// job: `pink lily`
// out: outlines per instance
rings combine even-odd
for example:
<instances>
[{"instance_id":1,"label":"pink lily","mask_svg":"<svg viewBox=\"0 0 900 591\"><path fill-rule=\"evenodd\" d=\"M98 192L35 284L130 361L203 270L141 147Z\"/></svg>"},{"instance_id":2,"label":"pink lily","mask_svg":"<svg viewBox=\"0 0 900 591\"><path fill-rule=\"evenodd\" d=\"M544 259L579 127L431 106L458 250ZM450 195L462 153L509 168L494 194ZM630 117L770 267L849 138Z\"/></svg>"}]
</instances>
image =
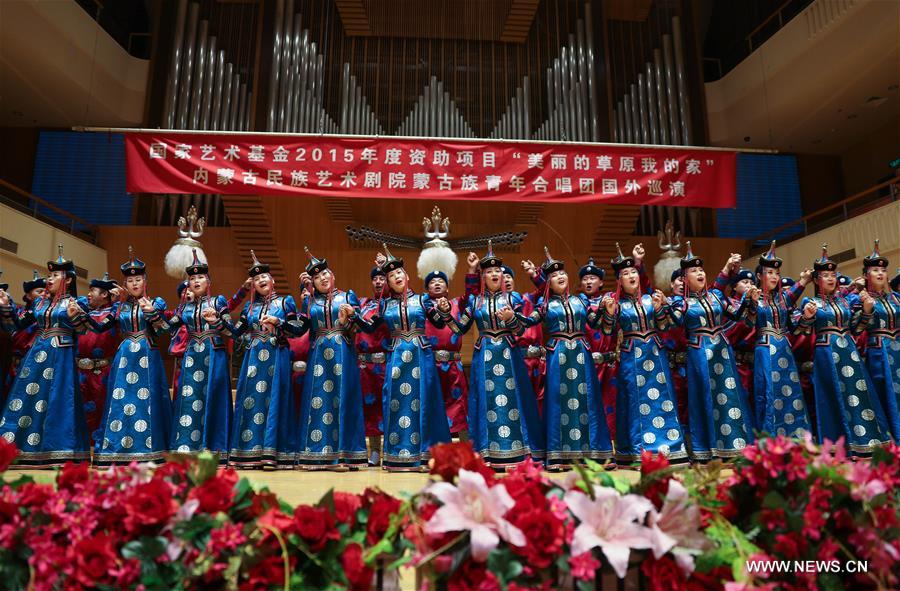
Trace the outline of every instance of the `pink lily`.
<instances>
[{"instance_id":1,"label":"pink lily","mask_svg":"<svg viewBox=\"0 0 900 591\"><path fill-rule=\"evenodd\" d=\"M501 538L515 546L524 546L527 540L522 532L502 517L516 504L503 485L489 487L481 474L463 469L459 471L457 486L446 482L434 482L425 490L443 504L425 525L425 531L428 535L449 532L470 531L472 557L479 562L485 561L490 553L497 547Z\"/></svg>"},{"instance_id":2,"label":"pink lily","mask_svg":"<svg viewBox=\"0 0 900 591\"><path fill-rule=\"evenodd\" d=\"M572 555L576 556L599 546L620 579L625 577L631 549L651 548L652 543L649 530L642 523L644 518L653 505L646 497L632 494L620 495L614 488L594 486L594 501L587 495L577 490L571 490L566 493L564 498L573 514L580 522L574 533L572 544Z\"/></svg>"},{"instance_id":3,"label":"pink lily","mask_svg":"<svg viewBox=\"0 0 900 591\"><path fill-rule=\"evenodd\" d=\"M654 507L649 513L648 523L654 556L659 558L671 550L676 562L687 576L694 571L694 556L710 545L709 541L702 532L699 506L691 500L686 489L681 482L671 478L661 511L657 512Z\"/></svg>"}]
</instances>

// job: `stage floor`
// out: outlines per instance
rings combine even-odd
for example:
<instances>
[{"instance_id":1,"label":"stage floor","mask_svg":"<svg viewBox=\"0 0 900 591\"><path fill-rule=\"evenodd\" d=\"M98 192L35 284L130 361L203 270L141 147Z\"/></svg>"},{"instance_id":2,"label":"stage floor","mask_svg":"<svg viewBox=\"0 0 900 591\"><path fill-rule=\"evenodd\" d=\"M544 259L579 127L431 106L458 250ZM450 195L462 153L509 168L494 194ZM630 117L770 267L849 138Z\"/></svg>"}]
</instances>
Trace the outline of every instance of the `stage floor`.
<instances>
[{"instance_id":1,"label":"stage floor","mask_svg":"<svg viewBox=\"0 0 900 591\"><path fill-rule=\"evenodd\" d=\"M377 487L392 495L399 496L417 492L428 483L428 474L407 472L399 473L390 473L379 469L369 468L354 472L339 472L288 470L278 471L239 470L239 475L247 478L255 485L265 486L291 505L316 503L329 489L360 493L368 487ZM37 481L48 483L55 479L55 470L21 470L9 469L6 474L6 480L13 480L21 474L27 474ZM619 470L614 472L616 476L631 482L637 482L640 474L636 470ZM547 473L550 478L562 481L567 473Z\"/></svg>"}]
</instances>

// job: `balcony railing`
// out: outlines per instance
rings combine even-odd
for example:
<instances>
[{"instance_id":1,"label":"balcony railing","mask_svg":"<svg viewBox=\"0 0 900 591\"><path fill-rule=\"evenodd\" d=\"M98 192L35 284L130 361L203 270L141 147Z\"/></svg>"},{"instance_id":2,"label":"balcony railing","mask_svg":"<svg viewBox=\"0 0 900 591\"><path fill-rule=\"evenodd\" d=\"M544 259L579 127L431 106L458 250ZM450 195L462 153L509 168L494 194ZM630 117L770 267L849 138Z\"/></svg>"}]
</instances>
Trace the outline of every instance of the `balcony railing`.
<instances>
[{"instance_id":1,"label":"balcony railing","mask_svg":"<svg viewBox=\"0 0 900 591\"><path fill-rule=\"evenodd\" d=\"M36 219L65 231L89 242L96 244L98 226L70 213L47 201L1 179L0 180L0 203L30 215Z\"/></svg>"}]
</instances>

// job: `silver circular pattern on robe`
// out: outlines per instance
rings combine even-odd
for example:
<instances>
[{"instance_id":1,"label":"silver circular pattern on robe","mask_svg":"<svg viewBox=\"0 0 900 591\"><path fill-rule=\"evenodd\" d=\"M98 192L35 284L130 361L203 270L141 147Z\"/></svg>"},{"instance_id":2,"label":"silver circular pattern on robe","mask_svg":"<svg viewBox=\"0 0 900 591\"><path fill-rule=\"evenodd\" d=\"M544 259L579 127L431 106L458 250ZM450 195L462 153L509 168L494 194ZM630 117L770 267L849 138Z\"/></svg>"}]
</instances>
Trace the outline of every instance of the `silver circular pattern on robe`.
<instances>
[{"instance_id":1,"label":"silver circular pattern on robe","mask_svg":"<svg viewBox=\"0 0 900 591\"><path fill-rule=\"evenodd\" d=\"M322 419L323 424L328 425L330 425L333 421L333 417L332 413L327 412L323 414Z\"/></svg>"},{"instance_id":2,"label":"silver circular pattern on robe","mask_svg":"<svg viewBox=\"0 0 900 591\"><path fill-rule=\"evenodd\" d=\"M10 401L9 405L9 409L13 411L20 411L23 406L23 402L21 399L15 398Z\"/></svg>"},{"instance_id":3,"label":"silver circular pattern on robe","mask_svg":"<svg viewBox=\"0 0 900 591\"><path fill-rule=\"evenodd\" d=\"M189 415L182 415L179 420L179 424L184 427L189 427L192 423L192 417Z\"/></svg>"},{"instance_id":4,"label":"silver circular pattern on robe","mask_svg":"<svg viewBox=\"0 0 900 591\"><path fill-rule=\"evenodd\" d=\"M562 383L559 386L559 391L560 395L567 395L568 393L568 384Z\"/></svg>"},{"instance_id":5,"label":"silver circular pattern on robe","mask_svg":"<svg viewBox=\"0 0 900 591\"><path fill-rule=\"evenodd\" d=\"M790 425L794 423L795 419L794 415L790 413L786 413L784 416L784 423Z\"/></svg>"},{"instance_id":6,"label":"silver circular pattern on robe","mask_svg":"<svg viewBox=\"0 0 900 591\"><path fill-rule=\"evenodd\" d=\"M582 434L580 429L576 428L572 428L569 432L569 438L574 441L579 441L581 438Z\"/></svg>"},{"instance_id":7,"label":"silver circular pattern on robe","mask_svg":"<svg viewBox=\"0 0 900 591\"><path fill-rule=\"evenodd\" d=\"M134 404L128 403L130 404L125 404L123 408L123 413L127 416L131 416L135 414L136 412L136 407Z\"/></svg>"},{"instance_id":8,"label":"silver circular pattern on robe","mask_svg":"<svg viewBox=\"0 0 900 591\"><path fill-rule=\"evenodd\" d=\"M122 429L123 425L122 421L118 420L113 420L112 422L111 420L109 427L112 432L118 432Z\"/></svg>"},{"instance_id":9,"label":"silver circular pattern on robe","mask_svg":"<svg viewBox=\"0 0 900 591\"><path fill-rule=\"evenodd\" d=\"M146 400L150 397L150 392L148 388L139 388L137 392L137 395L138 399L142 400Z\"/></svg>"},{"instance_id":10,"label":"silver circular pattern on robe","mask_svg":"<svg viewBox=\"0 0 900 591\"><path fill-rule=\"evenodd\" d=\"M742 415L741 409L737 407L733 407L728 410L728 415L731 419L736 420L740 419Z\"/></svg>"},{"instance_id":11,"label":"silver circular pattern on robe","mask_svg":"<svg viewBox=\"0 0 900 591\"><path fill-rule=\"evenodd\" d=\"M656 435L651 432L647 432L643 434L643 439L646 444L651 444L655 443L656 439Z\"/></svg>"},{"instance_id":12,"label":"silver circular pattern on robe","mask_svg":"<svg viewBox=\"0 0 900 591\"><path fill-rule=\"evenodd\" d=\"M672 401L670 400L664 400L661 405L662 410L665 412L670 412L674 409L674 405Z\"/></svg>"},{"instance_id":13,"label":"silver circular pattern on robe","mask_svg":"<svg viewBox=\"0 0 900 591\"><path fill-rule=\"evenodd\" d=\"M491 392L495 389L495 385L493 380L489 379L485 381L485 389L487 392Z\"/></svg>"},{"instance_id":14,"label":"silver circular pattern on robe","mask_svg":"<svg viewBox=\"0 0 900 591\"><path fill-rule=\"evenodd\" d=\"M570 368L566 370L566 377L571 380L574 380L578 378L578 372L576 368Z\"/></svg>"},{"instance_id":15,"label":"silver circular pattern on robe","mask_svg":"<svg viewBox=\"0 0 900 591\"><path fill-rule=\"evenodd\" d=\"M136 432L141 433L146 431L147 427L148 426L146 421L141 419L142 420L137 420L134 425L134 428Z\"/></svg>"},{"instance_id":16,"label":"silver circular pattern on robe","mask_svg":"<svg viewBox=\"0 0 900 591\"><path fill-rule=\"evenodd\" d=\"M255 388L258 393L264 393L267 391L268 387L268 383L262 380L257 382Z\"/></svg>"},{"instance_id":17,"label":"silver circular pattern on robe","mask_svg":"<svg viewBox=\"0 0 900 591\"><path fill-rule=\"evenodd\" d=\"M400 405L400 401L397 399L391 399L390 404L389 402L389 407L392 412L396 412L399 411Z\"/></svg>"},{"instance_id":18,"label":"silver circular pattern on robe","mask_svg":"<svg viewBox=\"0 0 900 591\"><path fill-rule=\"evenodd\" d=\"M126 382L129 384L136 384L139 379L139 375L135 372L129 372L126 376Z\"/></svg>"},{"instance_id":19,"label":"silver circular pattern on robe","mask_svg":"<svg viewBox=\"0 0 900 591\"><path fill-rule=\"evenodd\" d=\"M798 411L802 411L804 407L804 403L802 399L795 399L792 404L793 408Z\"/></svg>"},{"instance_id":20,"label":"silver circular pattern on robe","mask_svg":"<svg viewBox=\"0 0 900 591\"><path fill-rule=\"evenodd\" d=\"M713 370L716 375L722 375L724 371L724 367L723 364L719 363L715 363L713 367Z\"/></svg>"},{"instance_id":21,"label":"silver circular pattern on robe","mask_svg":"<svg viewBox=\"0 0 900 591\"><path fill-rule=\"evenodd\" d=\"M668 430L667 431L666 436L668 440L673 441L677 440L679 438L680 434L678 430L673 428Z\"/></svg>"},{"instance_id":22,"label":"silver circular pattern on robe","mask_svg":"<svg viewBox=\"0 0 900 591\"><path fill-rule=\"evenodd\" d=\"M644 375L637 375L636 378L636 384L638 387L642 387L646 384L646 379Z\"/></svg>"},{"instance_id":23,"label":"silver circular pattern on robe","mask_svg":"<svg viewBox=\"0 0 900 591\"><path fill-rule=\"evenodd\" d=\"M32 423L32 419L31 417L26 415L19 418L18 422L18 426L21 428L28 428Z\"/></svg>"},{"instance_id":24,"label":"silver circular pattern on robe","mask_svg":"<svg viewBox=\"0 0 900 591\"><path fill-rule=\"evenodd\" d=\"M43 369L42 375L44 379L48 380L52 380L53 378L54 372L54 368L50 367Z\"/></svg>"},{"instance_id":25,"label":"silver circular pattern on robe","mask_svg":"<svg viewBox=\"0 0 900 591\"><path fill-rule=\"evenodd\" d=\"M14 443L15 441L15 433L10 431L3 433L2 437L9 443Z\"/></svg>"},{"instance_id":26,"label":"silver circular pattern on robe","mask_svg":"<svg viewBox=\"0 0 900 591\"><path fill-rule=\"evenodd\" d=\"M789 365L789 360L785 357L783 357L779 359L777 363L779 367L783 369L787 369Z\"/></svg>"},{"instance_id":27,"label":"silver circular pattern on robe","mask_svg":"<svg viewBox=\"0 0 900 591\"><path fill-rule=\"evenodd\" d=\"M866 434L866 430L864 426L860 425L856 425L853 427L853 431L856 436L861 437L865 435Z\"/></svg>"},{"instance_id":28,"label":"silver circular pattern on robe","mask_svg":"<svg viewBox=\"0 0 900 591\"><path fill-rule=\"evenodd\" d=\"M126 449L130 449L133 445L134 442L132 437L127 435L122 438L121 443L122 447Z\"/></svg>"},{"instance_id":29,"label":"silver circular pattern on robe","mask_svg":"<svg viewBox=\"0 0 900 591\"><path fill-rule=\"evenodd\" d=\"M205 343L201 342L195 343L194 350L194 351L200 353L198 352L203 352L205 349Z\"/></svg>"},{"instance_id":30,"label":"silver circular pattern on robe","mask_svg":"<svg viewBox=\"0 0 900 591\"><path fill-rule=\"evenodd\" d=\"M705 349L705 352L707 360L712 360L714 354L712 350L710 349Z\"/></svg>"},{"instance_id":31,"label":"silver circular pattern on robe","mask_svg":"<svg viewBox=\"0 0 900 591\"><path fill-rule=\"evenodd\" d=\"M250 378L254 378L257 374L257 366L253 365L249 365L247 369L247 377Z\"/></svg>"},{"instance_id":32,"label":"silver circular pattern on robe","mask_svg":"<svg viewBox=\"0 0 900 591\"><path fill-rule=\"evenodd\" d=\"M407 350L402 352L400 357L402 362L406 363L410 363L412 361L413 355L411 351Z\"/></svg>"},{"instance_id":33,"label":"silver circular pattern on robe","mask_svg":"<svg viewBox=\"0 0 900 591\"><path fill-rule=\"evenodd\" d=\"M567 402L567 407L571 410L576 410L580 407L580 403L578 399L573 397L574 398L569 398Z\"/></svg>"},{"instance_id":34,"label":"silver circular pattern on robe","mask_svg":"<svg viewBox=\"0 0 900 591\"><path fill-rule=\"evenodd\" d=\"M496 406L501 407L507 406L508 400L507 396L503 394L500 394L495 397L495 402Z\"/></svg>"},{"instance_id":35,"label":"silver circular pattern on robe","mask_svg":"<svg viewBox=\"0 0 900 591\"><path fill-rule=\"evenodd\" d=\"M410 417L404 415L400 417L398 421L398 425L402 428L405 429L409 428L411 424L411 420Z\"/></svg>"},{"instance_id":36,"label":"silver circular pattern on robe","mask_svg":"<svg viewBox=\"0 0 900 591\"><path fill-rule=\"evenodd\" d=\"M315 429L317 430L313 430L310 434L310 438L313 442L317 442L321 441L323 436L322 431Z\"/></svg>"},{"instance_id":37,"label":"silver circular pattern on robe","mask_svg":"<svg viewBox=\"0 0 900 591\"><path fill-rule=\"evenodd\" d=\"M866 380L862 379L858 379L860 380L857 380L856 385L857 390L862 391L867 391L867 385Z\"/></svg>"},{"instance_id":38,"label":"silver circular pattern on robe","mask_svg":"<svg viewBox=\"0 0 900 591\"><path fill-rule=\"evenodd\" d=\"M329 393L334 390L334 382L331 380L325 380L322 385L323 392L324 391Z\"/></svg>"},{"instance_id":39,"label":"silver circular pattern on robe","mask_svg":"<svg viewBox=\"0 0 900 591\"><path fill-rule=\"evenodd\" d=\"M410 401L410 410L414 412L418 412L420 408L420 403L418 399L414 399Z\"/></svg>"},{"instance_id":40,"label":"silver circular pattern on robe","mask_svg":"<svg viewBox=\"0 0 900 591\"><path fill-rule=\"evenodd\" d=\"M660 391L656 388L651 388L647 391L647 395L649 399L654 400L658 399L660 395Z\"/></svg>"},{"instance_id":41,"label":"silver circular pattern on robe","mask_svg":"<svg viewBox=\"0 0 900 591\"><path fill-rule=\"evenodd\" d=\"M852 394L847 397L847 404L851 407L855 407L859 405L860 401L857 395Z\"/></svg>"},{"instance_id":42,"label":"silver circular pattern on robe","mask_svg":"<svg viewBox=\"0 0 900 591\"><path fill-rule=\"evenodd\" d=\"M421 374L420 369L419 367L414 367L411 371L411 375L413 379L419 379Z\"/></svg>"},{"instance_id":43,"label":"silver circular pattern on robe","mask_svg":"<svg viewBox=\"0 0 900 591\"><path fill-rule=\"evenodd\" d=\"M640 414L645 416L649 414L651 410L649 405L645 403L643 403L639 405L639 410Z\"/></svg>"},{"instance_id":44,"label":"silver circular pattern on robe","mask_svg":"<svg viewBox=\"0 0 900 591\"><path fill-rule=\"evenodd\" d=\"M841 374L845 377L849 378L853 376L855 372L853 367L849 365L846 365L841 368Z\"/></svg>"},{"instance_id":45,"label":"silver circular pattern on robe","mask_svg":"<svg viewBox=\"0 0 900 591\"><path fill-rule=\"evenodd\" d=\"M723 405L727 403L728 402L728 398L726 394L724 393L718 393L716 396L716 401L719 405Z\"/></svg>"},{"instance_id":46,"label":"silver circular pattern on robe","mask_svg":"<svg viewBox=\"0 0 900 591\"><path fill-rule=\"evenodd\" d=\"M720 431L722 435L727 436L731 434L732 430L732 428L730 424L726 423L720 426Z\"/></svg>"},{"instance_id":47,"label":"silver circular pattern on robe","mask_svg":"<svg viewBox=\"0 0 900 591\"><path fill-rule=\"evenodd\" d=\"M773 402L773 406L776 410L780 410L783 409L784 404L783 400L779 399L777 399Z\"/></svg>"},{"instance_id":48,"label":"silver circular pattern on robe","mask_svg":"<svg viewBox=\"0 0 900 591\"><path fill-rule=\"evenodd\" d=\"M253 436L253 432L249 429L245 429L247 430L242 431L241 438L244 442L248 442L252 440Z\"/></svg>"},{"instance_id":49,"label":"silver circular pattern on robe","mask_svg":"<svg viewBox=\"0 0 900 591\"><path fill-rule=\"evenodd\" d=\"M261 412L255 413L252 419L254 423L258 425L262 425L265 421L265 415Z\"/></svg>"},{"instance_id":50,"label":"silver circular pattern on robe","mask_svg":"<svg viewBox=\"0 0 900 591\"><path fill-rule=\"evenodd\" d=\"M323 355L324 359L329 360L333 359L335 355L335 353L334 349L330 347L326 347L323 352Z\"/></svg>"},{"instance_id":51,"label":"silver circular pattern on robe","mask_svg":"<svg viewBox=\"0 0 900 591\"><path fill-rule=\"evenodd\" d=\"M864 420L869 421L874 420L875 417L874 412L872 409L865 409L861 411L861 416Z\"/></svg>"},{"instance_id":52,"label":"silver circular pattern on robe","mask_svg":"<svg viewBox=\"0 0 900 591\"><path fill-rule=\"evenodd\" d=\"M493 374L498 377L504 375L505 371L505 366L502 364L498 363L493 366Z\"/></svg>"},{"instance_id":53,"label":"silver circular pattern on robe","mask_svg":"<svg viewBox=\"0 0 900 591\"><path fill-rule=\"evenodd\" d=\"M395 445L399 444L399 442L400 438L398 433L391 433L389 436L388 440L391 445Z\"/></svg>"},{"instance_id":54,"label":"silver circular pattern on robe","mask_svg":"<svg viewBox=\"0 0 900 591\"><path fill-rule=\"evenodd\" d=\"M791 386L787 385L783 386L782 385L781 391L782 395L787 397L792 395L792 390Z\"/></svg>"},{"instance_id":55,"label":"silver circular pattern on robe","mask_svg":"<svg viewBox=\"0 0 900 591\"><path fill-rule=\"evenodd\" d=\"M335 364L333 367L333 372L335 376L339 376L342 375L342 365L340 364Z\"/></svg>"},{"instance_id":56,"label":"silver circular pattern on robe","mask_svg":"<svg viewBox=\"0 0 900 591\"><path fill-rule=\"evenodd\" d=\"M731 377L729 377L725 379L725 387L728 389L732 390L736 388L736 383L735 378Z\"/></svg>"},{"instance_id":57,"label":"silver circular pattern on robe","mask_svg":"<svg viewBox=\"0 0 900 591\"><path fill-rule=\"evenodd\" d=\"M520 416L519 410L515 408L511 408L508 414L508 416L509 420L514 422L519 420Z\"/></svg>"},{"instance_id":58,"label":"silver circular pattern on robe","mask_svg":"<svg viewBox=\"0 0 900 591\"><path fill-rule=\"evenodd\" d=\"M565 353L559 353L558 358L558 362L560 366L565 365L567 361L567 358Z\"/></svg>"},{"instance_id":59,"label":"silver circular pattern on robe","mask_svg":"<svg viewBox=\"0 0 900 591\"><path fill-rule=\"evenodd\" d=\"M188 453L191 451L190 446L186 445L181 445L177 447L177 452L182 453Z\"/></svg>"},{"instance_id":60,"label":"silver circular pattern on robe","mask_svg":"<svg viewBox=\"0 0 900 591\"><path fill-rule=\"evenodd\" d=\"M188 356L184 358L184 364L186 368L190 368L193 367L194 363L194 358L190 356ZM255 368L254 366L250 366L253 370L255 376Z\"/></svg>"},{"instance_id":61,"label":"silver circular pattern on robe","mask_svg":"<svg viewBox=\"0 0 900 591\"><path fill-rule=\"evenodd\" d=\"M733 443L734 447L737 449L742 449L747 446L746 445L746 441L742 438L736 438Z\"/></svg>"},{"instance_id":62,"label":"silver circular pattern on robe","mask_svg":"<svg viewBox=\"0 0 900 591\"><path fill-rule=\"evenodd\" d=\"M199 430L194 429L190 434L190 439L194 442L198 442L201 438L201 434L200 430Z\"/></svg>"},{"instance_id":63,"label":"silver circular pattern on robe","mask_svg":"<svg viewBox=\"0 0 900 591\"><path fill-rule=\"evenodd\" d=\"M253 398L248 396L244 399L243 403L243 407L248 410L252 409L255 403L255 402Z\"/></svg>"},{"instance_id":64,"label":"silver circular pattern on robe","mask_svg":"<svg viewBox=\"0 0 900 591\"><path fill-rule=\"evenodd\" d=\"M483 360L486 362L491 360L493 356L491 350L487 349L485 349L483 353Z\"/></svg>"},{"instance_id":65,"label":"silver circular pattern on robe","mask_svg":"<svg viewBox=\"0 0 900 591\"><path fill-rule=\"evenodd\" d=\"M563 427L564 426L568 425L569 421L569 415L563 413L560 417L560 423Z\"/></svg>"},{"instance_id":66,"label":"silver circular pattern on robe","mask_svg":"<svg viewBox=\"0 0 900 591\"><path fill-rule=\"evenodd\" d=\"M35 355L35 361L38 363L42 363L46 361L48 356L47 352L45 351L38 351Z\"/></svg>"},{"instance_id":67,"label":"silver circular pattern on robe","mask_svg":"<svg viewBox=\"0 0 900 591\"><path fill-rule=\"evenodd\" d=\"M311 401L311 405L313 409L320 409L323 405L323 399L320 397L314 397Z\"/></svg>"},{"instance_id":68,"label":"silver circular pattern on robe","mask_svg":"<svg viewBox=\"0 0 900 591\"><path fill-rule=\"evenodd\" d=\"M193 395L193 390L192 386L188 385L184 385L182 389L182 396L185 397L189 397Z\"/></svg>"},{"instance_id":69,"label":"silver circular pattern on robe","mask_svg":"<svg viewBox=\"0 0 900 591\"><path fill-rule=\"evenodd\" d=\"M514 390L516 387L516 382L514 378L508 378L505 384L507 389L510 390Z\"/></svg>"},{"instance_id":70,"label":"silver circular pattern on robe","mask_svg":"<svg viewBox=\"0 0 900 591\"><path fill-rule=\"evenodd\" d=\"M391 373L391 377L394 379L400 378L401 372L400 368L396 366L392 368Z\"/></svg>"},{"instance_id":71,"label":"silver circular pattern on robe","mask_svg":"<svg viewBox=\"0 0 900 591\"><path fill-rule=\"evenodd\" d=\"M46 410L47 406L47 402L44 400L39 400L35 402L35 407L34 407L37 412L43 412Z\"/></svg>"},{"instance_id":72,"label":"silver circular pattern on robe","mask_svg":"<svg viewBox=\"0 0 900 591\"><path fill-rule=\"evenodd\" d=\"M511 431L509 427L505 425L501 425L498 429L498 435L502 438L507 438L511 435Z\"/></svg>"},{"instance_id":73,"label":"silver circular pattern on robe","mask_svg":"<svg viewBox=\"0 0 900 591\"><path fill-rule=\"evenodd\" d=\"M637 349L634 349L634 358L636 359L640 359L643 355L643 350L639 348L635 348Z\"/></svg>"},{"instance_id":74,"label":"silver circular pattern on robe","mask_svg":"<svg viewBox=\"0 0 900 591\"><path fill-rule=\"evenodd\" d=\"M204 405L203 401L198 399L193 402L191 406L193 411L198 412L202 411Z\"/></svg>"},{"instance_id":75,"label":"silver circular pattern on robe","mask_svg":"<svg viewBox=\"0 0 900 591\"><path fill-rule=\"evenodd\" d=\"M193 373L193 378L195 382L200 382L204 381L205 377L205 373L201 370L198 370Z\"/></svg>"},{"instance_id":76,"label":"silver circular pattern on robe","mask_svg":"<svg viewBox=\"0 0 900 591\"><path fill-rule=\"evenodd\" d=\"M664 427L665 425L665 421L661 416L657 416L652 419L652 424L654 428L660 429Z\"/></svg>"},{"instance_id":77,"label":"silver circular pattern on robe","mask_svg":"<svg viewBox=\"0 0 900 591\"><path fill-rule=\"evenodd\" d=\"M25 390L28 395L32 396L37 394L40 390L40 385L35 382L27 384Z\"/></svg>"},{"instance_id":78,"label":"silver circular pattern on robe","mask_svg":"<svg viewBox=\"0 0 900 591\"><path fill-rule=\"evenodd\" d=\"M412 388L411 384L405 382L400 385L399 390L401 394L405 396L411 394L412 390Z\"/></svg>"},{"instance_id":79,"label":"silver circular pattern on robe","mask_svg":"<svg viewBox=\"0 0 900 591\"><path fill-rule=\"evenodd\" d=\"M655 365L652 360L648 359L643 362L642 367L644 370L648 372L653 370L655 366Z\"/></svg>"},{"instance_id":80,"label":"silver circular pattern on robe","mask_svg":"<svg viewBox=\"0 0 900 591\"><path fill-rule=\"evenodd\" d=\"M320 364L316 364L314 367L313 374L315 377L319 377L323 375L324 371L324 367Z\"/></svg>"}]
</instances>

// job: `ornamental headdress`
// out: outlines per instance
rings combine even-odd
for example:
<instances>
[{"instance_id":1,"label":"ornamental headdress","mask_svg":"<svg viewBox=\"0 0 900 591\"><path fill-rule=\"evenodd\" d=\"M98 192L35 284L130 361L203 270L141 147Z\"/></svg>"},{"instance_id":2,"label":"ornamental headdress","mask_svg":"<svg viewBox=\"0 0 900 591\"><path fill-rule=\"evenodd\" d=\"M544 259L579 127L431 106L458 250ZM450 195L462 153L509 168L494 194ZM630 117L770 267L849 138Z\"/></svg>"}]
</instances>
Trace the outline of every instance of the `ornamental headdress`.
<instances>
[{"instance_id":1,"label":"ornamental headdress","mask_svg":"<svg viewBox=\"0 0 900 591\"><path fill-rule=\"evenodd\" d=\"M782 259L776 256L775 249L776 241L772 240L768 251L760 256L758 260L759 267L768 268L780 269L783 263Z\"/></svg>"},{"instance_id":2,"label":"ornamental headdress","mask_svg":"<svg viewBox=\"0 0 900 591\"><path fill-rule=\"evenodd\" d=\"M26 281L23 282L23 293L27 294L31 291L38 288L46 288L46 282L45 278L41 277L36 269L33 272L33 276L32 280Z\"/></svg>"},{"instance_id":3,"label":"ornamental headdress","mask_svg":"<svg viewBox=\"0 0 900 591\"><path fill-rule=\"evenodd\" d=\"M815 272L826 271L836 271L838 264L829 257L827 248L828 246L826 242L822 246L822 250L820 258L815 261L813 265Z\"/></svg>"},{"instance_id":4,"label":"ornamental headdress","mask_svg":"<svg viewBox=\"0 0 900 591\"><path fill-rule=\"evenodd\" d=\"M197 275L208 275L209 271L208 263L202 261L199 256L196 247L192 251L193 259L192 263L185 268L185 272L188 276Z\"/></svg>"},{"instance_id":5,"label":"ornamental headdress","mask_svg":"<svg viewBox=\"0 0 900 591\"><path fill-rule=\"evenodd\" d=\"M702 258L693 254L691 245L691 241L687 241L686 244L687 251L685 256L680 260L680 266L682 270L686 270L690 268L699 267L703 267L703 262Z\"/></svg>"},{"instance_id":6,"label":"ornamental headdress","mask_svg":"<svg viewBox=\"0 0 900 591\"><path fill-rule=\"evenodd\" d=\"M253 278L257 276L257 275L270 273L270 265L266 264L260 262L255 254L254 250L251 249L250 252L252 263L251 267L248 270L248 277Z\"/></svg>"},{"instance_id":7,"label":"ornamental headdress","mask_svg":"<svg viewBox=\"0 0 900 591\"><path fill-rule=\"evenodd\" d=\"M541 269L545 277L549 277L550 274L556 271L564 270L564 262L553 258L550 253L548 247L544 246L545 258L545 262L541 265Z\"/></svg>"},{"instance_id":8,"label":"ornamental headdress","mask_svg":"<svg viewBox=\"0 0 900 591\"><path fill-rule=\"evenodd\" d=\"M327 259L320 259L314 256L310 251L307 246L304 246L304 251L309 260L305 268L307 273L312 277L325 270L328 269L328 264Z\"/></svg>"},{"instance_id":9,"label":"ornamental headdress","mask_svg":"<svg viewBox=\"0 0 900 591\"><path fill-rule=\"evenodd\" d=\"M603 268L596 265L594 261L593 257L588 259L586 264L580 268L579 273L579 278L583 278L587 275L594 275L602 279L604 278L605 272Z\"/></svg>"},{"instance_id":10,"label":"ornamental headdress","mask_svg":"<svg viewBox=\"0 0 900 591\"><path fill-rule=\"evenodd\" d=\"M493 253L492 240L488 240L488 249L487 254L479 261L479 265L482 270L494 267L503 267L503 259Z\"/></svg>"},{"instance_id":11,"label":"ornamental headdress","mask_svg":"<svg viewBox=\"0 0 900 591\"><path fill-rule=\"evenodd\" d=\"M880 254L879 245L879 240L875 239L872 253L863 259L863 268L864 272L868 269L874 267L887 269L889 263L887 258L886 258Z\"/></svg>"},{"instance_id":12,"label":"ornamental headdress","mask_svg":"<svg viewBox=\"0 0 900 591\"><path fill-rule=\"evenodd\" d=\"M134 256L134 252L132 246L128 246L129 260L120 266L120 269L123 275L127 277L129 276L146 275L146 264Z\"/></svg>"},{"instance_id":13,"label":"ornamental headdress","mask_svg":"<svg viewBox=\"0 0 900 591\"><path fill-rule=\"evenodd\" d=\"M619 243L616 242L617 256L610 261L612 267L617 277L620 272L626 268L635 266L635 261L633 256L625 256L622 251Z\"/></svg>"},{"instance_id":14,"label":"ornamental headdress","mask_svg":"<svg viewBox=\"0 0 900 591\"><path fill-rule=\"evenodd\" d=\"M398 258L393 255L388 248L387 244L383 243L384 254L386 258L385 262L381 264L381 269L385 275L386 275L393 271L404 267L404 262L402 258Z\"/></svg>"}]
</instances>

